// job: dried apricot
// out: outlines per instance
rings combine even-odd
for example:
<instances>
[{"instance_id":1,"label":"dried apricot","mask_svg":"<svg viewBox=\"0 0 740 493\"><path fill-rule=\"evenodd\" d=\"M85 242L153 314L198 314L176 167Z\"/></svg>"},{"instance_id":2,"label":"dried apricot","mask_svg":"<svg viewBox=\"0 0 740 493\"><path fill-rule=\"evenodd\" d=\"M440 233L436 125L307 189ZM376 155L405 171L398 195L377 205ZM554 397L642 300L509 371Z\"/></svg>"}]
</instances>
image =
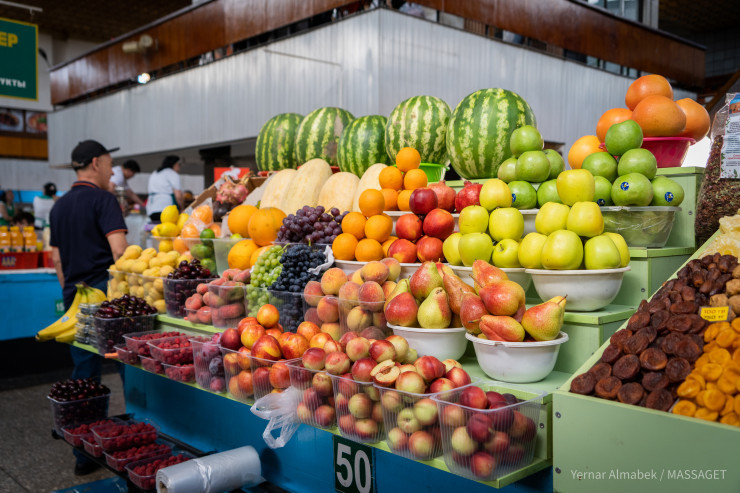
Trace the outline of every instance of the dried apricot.
<instances>
[{"instance_id":1,"label":"dried apricot","mask_svg":"<svg viewBox=\"0 0 740 493\"><path fill-rule=\"evenodd\" d=\"M721 347L711 350L708 354L710 363L715 363L721 365L730 360L731 358L731 353L726 349Z\"/></svg>"},{"instance_id":2,"label":"dried apricot","mask_svg":"<svg viewBox=\"0 0 740 493\"><path fill-rule=\"evenodd\" d=\"M703 390L706 386L706 382L704 378L699 372L699 371L695 369L695 370L690 373L687 377L686 380L693 380L697 381Z\"/></svg>"},{"instance_id":3,"label":"dried apricot","mask_svg":"<svg viewBox=\"0 0 740 493\"><path fill-rule=\"evenodd\" d=\"M720 412L720 416L724 416L730 413L734 413L734 400L731 396L727 396L727 397L724 404L722 409Z\"/></svg>"},{"instance_id":4,"label":"dried apricot","mask_svg":"<svg viewBox=\"0 0 740 493\"><path fill-rule=\"evenodd\" d=\"M709 325L704 333L704 341L708 343L709 342L715 339L718 334L720 329L719 324L716 323L714 324Z\"/></svg>"},{"instance_id":5,"label":"dried apricot","mask_svg":"<svg viewBox=\"0 0 740 493\"><path fill-rule=\"evenodd\" d=\"M695 400L697 405L700 406L704 406L704 395L705 395L707 391L706 390L702 390L696 395Z\"/></svg>"},{"instance_id":6,"label":"dried apricot","mask_svg":"<svg viewBox=\"0 0 740 493\"><path fill-rule=\"evenodd\" d=\"M721 376L722 372L722 366L718 364L714 363L707 363L700 368L700 371L705 380L714 382Z\"/></svg>"},{"instance_id":7,"label":"dried apricot","mask_svg":"<svg viewBox=\"0 0 740 493\"><path fill-rule=\"evenodd\" d=\"M696 405L692 402L687 400L681 400L676 403L672 411L674 415L675 414L686 416L693 417L697 409Z\"/></svg>"},{"instance_id":8,"label":"dried apricot","mask_svg":"<svg viewBox=\"0 0 740 493\"><path fill-rule=\"evenodd\" d=\"M734 409L736 414L740 415L740 395L736 395L734 398Z\"/></svg>"},{"instance_id":9,"label":"dried apricot","mask_svg":"<svg viewBox=\"0 0 740 493\"><path fill-rule=\"evenodd\" d=\"M738 348L733 351L732 360L740 364L740 348Z\"/></svg>"},{"instance_id":10,"label":"dried apricot","mask_svg":"<svg viewBox=\"0 0 740 493\"><path fill-rule=\"evenodd\" d=\"M694 417L705 420L710 421L716 421L719 415L717 411L711 411L705 408L701 407L695 411Z\"/></svg>"},{"instance_id":11,"label":"dried apricot","mask_svg":"<svg viewBox=\"0 0 740 493\"><path fill-rule=\"evenodd\" d=\"M717 390L718 388L716 382L710 381L708 381L705 390Z\"/></svg>"},{"instance_id":12,"label":"dried apricot","mask_svg":"<svg viewBox=\"0 0 740 493\"><path fill-rule=\"evenodd\" d=\"M695 380L686 379L683 383L679 385L677 389L677 393L678 397L685 398L695 398L702 389L699 383Z\"/></svg>"},{"instance_id":13,"label":"dried apricot","mask_svg":"<svg viewBox=\"0 0 740 493\"><path fill-rule=\"evenodd\" d=\"M713 389L711 390L707 390L704 396L704 405L708 410L720 412L724 407L726 398L724 393L717 389Z\"/></svg>"},{"instance_id":14,"label":"dried apricot","mask_svg":"<svg viewBox=\"0 0 740 493\"><path fill-rule=\"evenodd\" d=\"M732 329L733 329L737 332L740 333L740 318L736 318L732 321L731 325Z\"/></svg>"},{"instance_id":15,"label":"dried apricot","mask_svg":"<svg viewBox=\"0 0 740 493\"><path fill-rule=\"evenodd\" d=\"M721 423L734 426L740 426L740 419L739 419L737 414L733 412L725 415L721 417L720 422Z\"/></svg>"},{"instance_id":16,"label":"dried apricot","mask_svg":"<svg viewBox=\"0 0 740 493\"><path fill-rule=\"evenodd\" d=\"M705 347L705 353L696 360L694 364L695 368L699 368L710 362L709 359L709 355L708 357L706 346Z\"/></svg>"},{"instance_id":17,"label":"dried apricot","mask_svg":"<svg viewBox=\"0 0 740 493\"><path fill-rule=\"evenodd\" d=\"M723 371L723 375L717 380L717 388L724 393L729 395L733 395L736 391L735 381L729 375L725 375Z\"/></svg>"},{"instance_id":18,"label":"dried apricot","mask_svg":"<svg viewBox=\"0 0 740 493\"><path fill-rule=\"evenodd\" d=\"M704 349L703 347L704 354L707 354L713 350L719 347L716 342L714 340L704 345Z\"/></svg>"},{"instance_id":19,"label":"dried apricot","mask_svg":"<svg viewBox=\"0 0 740 493\"><path fill-rule=\"evenodd\" d=\"M731 347L733 343L737 336L735 332L727 330L728 331L721 331L715 340L718 346L725 348Z\"/></svg>"}]
</instances>

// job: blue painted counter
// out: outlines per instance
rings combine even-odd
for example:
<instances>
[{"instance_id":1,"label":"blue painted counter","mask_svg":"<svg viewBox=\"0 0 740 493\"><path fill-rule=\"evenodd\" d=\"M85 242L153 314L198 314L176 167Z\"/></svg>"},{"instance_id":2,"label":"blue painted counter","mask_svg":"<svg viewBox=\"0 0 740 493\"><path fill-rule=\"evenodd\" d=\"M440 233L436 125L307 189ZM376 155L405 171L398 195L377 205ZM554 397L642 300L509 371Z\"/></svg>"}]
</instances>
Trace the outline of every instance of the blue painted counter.
<instances>
[{"instance_id":1,"label":"blue painted counter","mask_svg":"<svg viewBox=\"0 0 740 493\"><path fill-rule=\"evenodd\" d=\"M0 305L5 311L6 315L0 321L0 340L6 340L33 337L37 332L57 319L55 302L62 299L62 291L55 273L53 269L35 269L33 270L6 270L0 271Z\"/></svg>"}]
</instances>

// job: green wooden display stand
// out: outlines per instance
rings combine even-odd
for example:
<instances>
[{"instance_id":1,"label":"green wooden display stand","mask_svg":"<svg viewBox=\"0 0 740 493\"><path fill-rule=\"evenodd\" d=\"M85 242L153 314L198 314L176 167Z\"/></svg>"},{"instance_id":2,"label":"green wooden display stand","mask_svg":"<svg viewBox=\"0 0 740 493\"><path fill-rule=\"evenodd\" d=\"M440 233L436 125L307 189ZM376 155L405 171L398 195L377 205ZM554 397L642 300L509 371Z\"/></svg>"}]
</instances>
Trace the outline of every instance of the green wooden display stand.
<instances>
[{"instance_id":1,"label":"green wooden display stand","mask_svg":"<svg viewBox=\"0 0 740 493\"><path fill-rule=\"evenodd\" d=\"M704 168L696 167L680 167L678 168L662 168L658 169L658 175L665 176L678 182L684 189L685 195L684 200L680 206L682 210L675 217L673 228L665 246L668 247L687 247L696 248L694 228L694 222L696 215L699 188L703 179L704 172Z\"/></svg>"}]
</instances>

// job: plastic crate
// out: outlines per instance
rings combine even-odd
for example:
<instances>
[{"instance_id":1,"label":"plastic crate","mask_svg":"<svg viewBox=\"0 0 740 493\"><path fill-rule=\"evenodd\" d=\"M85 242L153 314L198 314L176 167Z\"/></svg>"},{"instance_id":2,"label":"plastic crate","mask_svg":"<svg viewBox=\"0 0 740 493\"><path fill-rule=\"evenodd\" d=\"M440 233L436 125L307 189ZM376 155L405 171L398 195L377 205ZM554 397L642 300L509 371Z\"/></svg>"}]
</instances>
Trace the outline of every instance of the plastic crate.
<instances>
[{"instance_id":1,"label":"plastic crate","mask_svg":"<svg viewBox=\"0 0 740 493\"><path fill-rule=\"evenodd\" d=\"M95 440L93 435L91 434L82 440L84 450L86 452L94 457L101 457L103 454L103 449L99 446Z\"/></svg>"},{"instance_id":2,"label":"plastic crate","mask_svg":"<svg viewBox=\"0 0 740 493\"><path fill-rule=\"evenodd\" d=\"M251 363L248 355L242 352L221 347L223 359L223 366L226 385L229 395L241 401L246 402L251 400L254 395L254 385L251 368Z\"/></svg>"},{"instance_id":3,"label":"plastic crate","mask_svg":"<svg viewBox=\"0 0 740 493\"><path fill-rule=\"evenodd\" d=\"M304 306L302 293L296 293L284 291L277 291L265 288L260 288L249 286L246 288L247 316L256 316L259 308L266 304L272 304L277 308L280 314L279 322L285 332L296 332L297 327L304 319Z\"/></svg>"},{"instance_id":4,"label":"plastic crate","mask_svg":"<svg viewBox=\"0 0 740 493\"><path fill-rule=\"evenodd\" d=\"M337 298L340 329L340 336L348 332L353 332L368 339L383 339L393 333L391 329L388 325L384 313L384 302L362 303L356 300L349 300ZM321 307L317 307L317 314L321 314Z\"/></svg>"},{"instance_id":5,"label":"plastic crate","mask_svg":"<svg viewBox=\"0 0 740 493\"><path fill-rule=\"evenodd\" d=\"M211 307L211 322L214 327L219 328L223 328L236 327L241 319L245 317L246 310L245 293L245 284L232 281L227 281L228 285L221 284L215 285L211 283L208 284L208 303L204 303ZM190 321L190 313L188 310L189 319ZM203 319L199 321L203 324Z\"/></svg>"},{"instance_id":6,"label":"plastic crate","mask_svg":"<svg viewBox=\"0 0 740 493\"><path fill-rule=\"evenodd\" d=\"M190 336L186 335L167 337L153 341L148 341L149 351L152 357L158 361L165 364L171 365L193 363L193 354L192 345L190 341Z\"/></svg>"},{"instance_id":7,"label":"plastic crate","mask_svg":"<svg viewBox=\"0 0 740 493\"><path fill-rule=\"evenodd\" d=\"M151 373L160 374L160 375L164 374L164 367L162 363L150 356L146 356L140 355L139 357L141 362L142 368L147 371Z\"/></svg>"},{"instance_id":8,"label":"plastic crate","mask_svg":"<svg viewBox=\"0 0 740 493\"><path fill-rule=\"evenodd\" d=\"M178 382L187 383L195 382L195 369L193 364L174 364L172 365L163 363L164 373L170 379Z\"/></svg>"},{"instance_id":9,"label":"plastic crate","mask_svg":"<svg viewBox=\"0 0 740 493\"><path fill-rule=\"evenodd\" d=\"M379 389L371 382L360 382L347 377L331 375L334 393L335 407L340 434L344 437L362 443L376 443L383 440L386 436Z\"/></svg>"},{"instance_id":10,"label":"plastic crate","mask_svg":"<svg viewBox=\"0 0 740 493\"><path fill-rule=\"evenodd\" d=\"M121 472L125 470L125 466L130 463L139 461L153 457L166 456L171 455L172 447L167 444L155 442L149 445L141 447L134 447L126 450L113 452L103 451L107 464L116 471Z\"/></svg>"},{"instance_id":11,"label":"plastic crate","mask_svg":"<svg viewBox=\"0 0 740 493\"><path fill-rule=\"evenodd\" d=\"M83 439L93 436L91 428L98 425L117 423L117 422L122 423L124 422L116 418L107 418L100 420L94 420L67 426L62 429L64 439L73 446L79 448L83 447Z\"/></svg>"},{"instance_id":12,"label":"plastic crate","mask_svg":"<svg viewBox=\"0 0 740 493\"><path fill-rule=\"evenodd\" d=\"M92 432L94 436L96 443L102 447L104 451L111 451L124 450L136 446L142 446L154 442L158 436L158 427L149 421L145 420L140 422L131 421L120 423L101 425L92 428Z\"/></svg>"},{"instance_id":13,"label":"plastic crate","mask_svg":"<svg viewBox=\"0 0 740 493\"><path fill-rule=\"evenodd\" d=\"M324 371L312 370L304 367L302 361L298 360L288 364L291 385L302 392L301 399L297 409L297 417L300 422L319 428L326 429L334 427L336 423L336 412L333 401L333 386L330 375Z\"/></svg>"},{"instance_id":14,"label":"plastic crate","mask_svg":"<svg viewBox=\"0 0 740 493\"><path fill-rule=\"evenodd\" d=\"M60 402L50 397L46 397L50 400L54 429L60 435L64 434L62 429L67 426L74 425L78 423L103 419L107 418L110 398L110 393L99 396L72 401Z\"/></svg>"},{"instance_id":15,"label":"plastic crate","mask_svg":"<svg viewBox=\"0 0 740 493\"><path fill-rule=\"evenodd\" d=\"M216 279L173 279L165 278L163 281L164 293L164 297L167 313L169 315L178 318L185 318L185 301L197 291L197 285L211 282Z\"/></svg>"},{"instance_id":16,"label":"plastic crate","mask_svg":"<svg viewBox=\"0 0 740 493\"><path fill-rule=\"evenodd\" d=\"M274 361L255 357L249 356L254 385L255 399L258 399L272 392L281 392L290 386L290 372L288 364L294 364L300 361L300 359Z\"/></svg>"},{"instance_id":17,"label":"plastic crate","mask_svg":"<svg viewBox=\"0 0 740 493\"><path fill-rule=\"evenodd\" d=\"M195 381L200 387L215 393L222 393L226 391L226 383L224 369L223 356L218 342L209 337L199 336L190 339L193 350L193 357L195 373Z\"/></svg>"},{"instance_id":18,"label":"plastic crate","mask_svg":"<svg viewBox=\"0 0 740 493\"><path fill-rule=\"evenodd\" d=\"M166 467L169 465L163 465L160 467L155 467L153 474L141 474L134 471L139 466L143 466L163 460L173 456L170 454L168 455L154 457L130 463L125 466L129 479L138 487L143 490L154 490L156 487L156 473L159 468ZM183 452L173 457L181 457L183 462L195 458L191 453Z\"/></svg>"},{"instance_id":19,"label":"plastic crate","mask_svg":"<svg viewBox=\"0 0 740 493\"><path fill-rule=\"evenodd\" d=\"M0 253L0 270L36 269L39 265L39 252L13 252L9 253Z\"/></svg>"},{"instance_id":20,"label":"plastic crate","mask_svg":"<svg viewBox=\"0 0 740 493\"><path fill-rule=\"evenodd\" d=\"M621 234L629 247L651 247L662 248L666 243L672 230L676 214L681 211L681 207L659 206L635 207L601 207L604 223L604 231Z\"/></svg>"},{"instance_id":21,"label":"plastic crate","mask_svg":"<svg viewBox=\"0 0 740 493\"><path fill-rule=\"evenodd\" d=\"M122 317L106 319L97 317L94 317L94 323L96 338L96 348L100 354L110 353L115 351L115 346L124 343L124 335L131 333L151 331L154 329L156 321L156 314L131 317Z\"/></svg>"},{"instance_id":22,"label":"plastic crate","mask_svg":"<svg viewBox=\"0 0 740 493\"><path fill-rule=\"evenodd\" d=\"M153 330L141 332L123 334L123 338L128 350L134 352L140 356L151 357L150 348L147 342L154 342L166 337L179 336L187 336L187 333L179 331L172 331Z\"/></svg>"},{"instance_id":23,"label":"plastic crate","mask_svg":"<svg viewBox=\"0 0 740 493\"><path fill-rule=\"evenodd\" d=\"M136 352L131 351L124 345L116 345L114 348L117 354L117 358L122 362L129 365L140 365L139 356Z\"/></svg>"}]
</instances>

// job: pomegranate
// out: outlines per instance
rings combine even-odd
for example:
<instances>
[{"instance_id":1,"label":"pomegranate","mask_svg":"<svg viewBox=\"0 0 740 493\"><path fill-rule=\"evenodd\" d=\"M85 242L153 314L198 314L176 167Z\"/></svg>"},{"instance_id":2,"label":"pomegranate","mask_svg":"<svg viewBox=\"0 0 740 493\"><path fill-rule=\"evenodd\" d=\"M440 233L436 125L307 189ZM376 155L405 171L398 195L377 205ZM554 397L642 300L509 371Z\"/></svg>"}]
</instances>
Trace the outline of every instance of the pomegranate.
<instances>
[{"instance_id":1,"label":"pomegranate","mask_svg":"<svg viewBox=\"0 0 740 493\"><path fill-rule=\"evenodd\" d=\"M437 196L438 202L438 207L452 213L455 209L455 191L450 187L446 185L444 181L430 184L427 186L434 191Z\"/></svg>"},{"instance_id":2,"label":"pomegranate","mask_svg":"<svg viewBox=\"0 0 740 493\"><path fill-rule=\"evenodd\" d=\"M458 192L455 198L455 207L457 211L462 211L466 207L470 205L480 205L479 195L482 188L482 184L474 184L468 181L464 181L464 188Z\"/></svg>"}]
</instances>

